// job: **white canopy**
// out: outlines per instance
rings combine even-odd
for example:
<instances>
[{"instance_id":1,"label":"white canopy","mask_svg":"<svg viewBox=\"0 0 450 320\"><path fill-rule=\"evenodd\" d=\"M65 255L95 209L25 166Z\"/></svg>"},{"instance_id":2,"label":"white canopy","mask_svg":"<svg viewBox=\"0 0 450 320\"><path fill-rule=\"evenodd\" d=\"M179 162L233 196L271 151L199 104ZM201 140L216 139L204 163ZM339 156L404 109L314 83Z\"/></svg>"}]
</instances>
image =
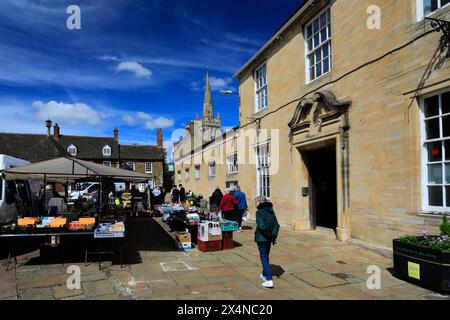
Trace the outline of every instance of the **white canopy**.
<instances>
[{"instance_id":1,"label":"white canopy","mask_svg":"<svg viewBox=\"0 0 450 320\"><path fill-rule=\"evenodd\" d=\"M131 182L142 182L150 180L153 177L150 175L127 170L110 167L86 161L68 157L62 157L46 161L35 163L25 166L17 167L1 171L3 178L7 180L36 180L65 183L83 179L91 179L95 181L99 179L106 178Z\"/></svg>"}]
</instances>

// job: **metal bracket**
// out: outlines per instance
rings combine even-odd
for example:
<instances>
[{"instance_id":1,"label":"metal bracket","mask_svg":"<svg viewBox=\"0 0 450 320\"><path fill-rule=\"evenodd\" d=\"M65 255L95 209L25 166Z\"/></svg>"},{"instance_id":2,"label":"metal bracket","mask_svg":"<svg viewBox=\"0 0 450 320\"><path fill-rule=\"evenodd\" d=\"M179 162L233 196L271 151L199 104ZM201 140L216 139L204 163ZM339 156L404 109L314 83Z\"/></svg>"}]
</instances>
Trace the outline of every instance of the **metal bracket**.
<instances>
[{"instance_id":1,"label":"metal bracket","mask_svg":"<svg viewBox=\"0 0 450 320\"><path fill-rule=\"evenodd\" d=\"M431 23L431 27L437 32L442 32L443 34L440 40L440 43L443 50L447 47L447 58L450 58L450 21L432 18L425 18L425 19L430 21Z\"/></svg>"}]
</instances>

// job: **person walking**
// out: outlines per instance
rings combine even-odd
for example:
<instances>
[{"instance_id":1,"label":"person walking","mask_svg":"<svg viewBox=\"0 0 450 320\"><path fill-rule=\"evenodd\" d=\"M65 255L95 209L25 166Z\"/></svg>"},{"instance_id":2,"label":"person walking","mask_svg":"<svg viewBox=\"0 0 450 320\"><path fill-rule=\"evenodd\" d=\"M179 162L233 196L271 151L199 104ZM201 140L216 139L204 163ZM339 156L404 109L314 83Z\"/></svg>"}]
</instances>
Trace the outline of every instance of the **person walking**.
<instances>
[{"instance_id":1,"label":"person walking","mask_svg":"<svg viewBox=\"0 0 450 320\"><path fill-rule=\"evenodd\" d=\"M272 275L269 262L269 257L271 249L271 246L276 244L276 239L277 239L280 227L277 220L275 212L273 209L273 205L267 197L262 196L255 199L255 205L257 208L256 219L257 226L255 232L255 242L257 243L263 270L260 277L263 281L262 286L266 288L272 288L274 287Z\"/></svg>"},{"instance_id":2,"label":"person walking","mask_svg":"<svg viewBox=\"0 0 450 320\"><path fill-rule=\"evenodd\" d=\"M237 202L232 193L233 190L230 188L226 188L226 193L223 197L219 206L219 210L222 211L222 218L228 220L232 221L236 221L236 211Z\"/></svg>"},{"instance_id":3,"label":"person walking","mask_svg":"<svg viewBox=\"0 0 450 320\"><path fill-rule=\"evenodd\" d=\"M241 189L239 185L234 186L234 191L233 195L237 202L236 216L239 227L239 231L237 232L242 232L242 218L244 213L248 208L246 199L246 195L245 193L241 191Z\"/></svg>"},{"instance_id":4,"label":"person walking","mask_svg":"<svg viewBox=\"0 0 450 320\"><path fill-rule=\"evenodd\" d=\"M183 184L179 184L179 195L181 204L183 204L184 205L186 201L186 193L185 188L181 185Z\"/></svg>"},{"instance_id":5,"label":"person walking","mask_svg":"<svg viewBox=\"0 0 450 320\"><path fill-rule=\"evenodd\" d=\"M177 188L177 186L173 186L172 190L171 191L172 199L172 203L179 203L180 201L180 192Z\"/></svg>"},{"instance_id":6,"label":"person walking","mask_svg":"<svg viewBox=\"0 0 450 320\"><path fill-rule=\"evenodd\" d=\"M219 187L216 187L216 188L212 195L211 194L210 202L211 212L217 214L219 211L219 207L223 197L223 194Z\"/></svg>"}]
</instances>

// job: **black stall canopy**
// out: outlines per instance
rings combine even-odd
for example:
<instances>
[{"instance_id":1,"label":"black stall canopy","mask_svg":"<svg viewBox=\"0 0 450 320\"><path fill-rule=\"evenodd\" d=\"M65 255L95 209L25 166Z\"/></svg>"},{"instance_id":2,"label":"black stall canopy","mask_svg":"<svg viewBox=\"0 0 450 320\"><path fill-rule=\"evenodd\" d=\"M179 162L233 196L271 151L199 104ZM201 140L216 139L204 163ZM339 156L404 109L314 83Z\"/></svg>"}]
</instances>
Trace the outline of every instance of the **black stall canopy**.
<instances>
[{"instance_id":1,"label":"black stall canopy","mask_svg":"<svg viewBox=\"0 0 450 320\"><path fill-rule=\"evenodd\" d=\"M36 180L61 183L72 183L81 180L89 180L96 181L106 179L129 182L146 182L152 178L152 175L140 173L128 170L120 169L69 157L62 157L35 163L25 166L17 167L1 171L2 177L6 180Z\"/></svg>"}]
</instances>

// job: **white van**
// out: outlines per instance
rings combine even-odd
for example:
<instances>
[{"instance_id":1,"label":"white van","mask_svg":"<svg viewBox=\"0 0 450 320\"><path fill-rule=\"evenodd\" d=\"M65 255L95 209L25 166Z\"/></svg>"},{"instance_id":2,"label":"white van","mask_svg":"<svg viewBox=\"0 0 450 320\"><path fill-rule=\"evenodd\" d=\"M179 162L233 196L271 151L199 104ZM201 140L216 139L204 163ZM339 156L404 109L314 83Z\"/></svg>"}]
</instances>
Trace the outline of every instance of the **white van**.
<instances>
[{"instance_id":1,"label":"white van","mask_svg":"<svg viewBox=\"0 0 450 320\"><path fill-rule=\"evenodd\" d=\"M96 191L99 189L100 185L99 183L91 182L86 182L84 183L77 183L75 186L74 191L72 191L69 195L69 201L73 202L78 200L84 196Z\"/></svg>"},{"instance_id":2,"label":"white van","mask_svg":"<svg viewBox=\"0 0 450 320\"><path fill-rule=\"evenodd\" d=\"M21 214L26 215L30 215L34 213L33 211L37 209L37 196L33 193L32 184L28 181L17 180L15 181L5 181L0 175L0 224L5 224L13 222L17 219L18 207L19 205L20 207ZM30 162L9 156L5 155L0 155L0 170L3 170L21 166L29 165Z\"/></svg>"}]
</instances>

